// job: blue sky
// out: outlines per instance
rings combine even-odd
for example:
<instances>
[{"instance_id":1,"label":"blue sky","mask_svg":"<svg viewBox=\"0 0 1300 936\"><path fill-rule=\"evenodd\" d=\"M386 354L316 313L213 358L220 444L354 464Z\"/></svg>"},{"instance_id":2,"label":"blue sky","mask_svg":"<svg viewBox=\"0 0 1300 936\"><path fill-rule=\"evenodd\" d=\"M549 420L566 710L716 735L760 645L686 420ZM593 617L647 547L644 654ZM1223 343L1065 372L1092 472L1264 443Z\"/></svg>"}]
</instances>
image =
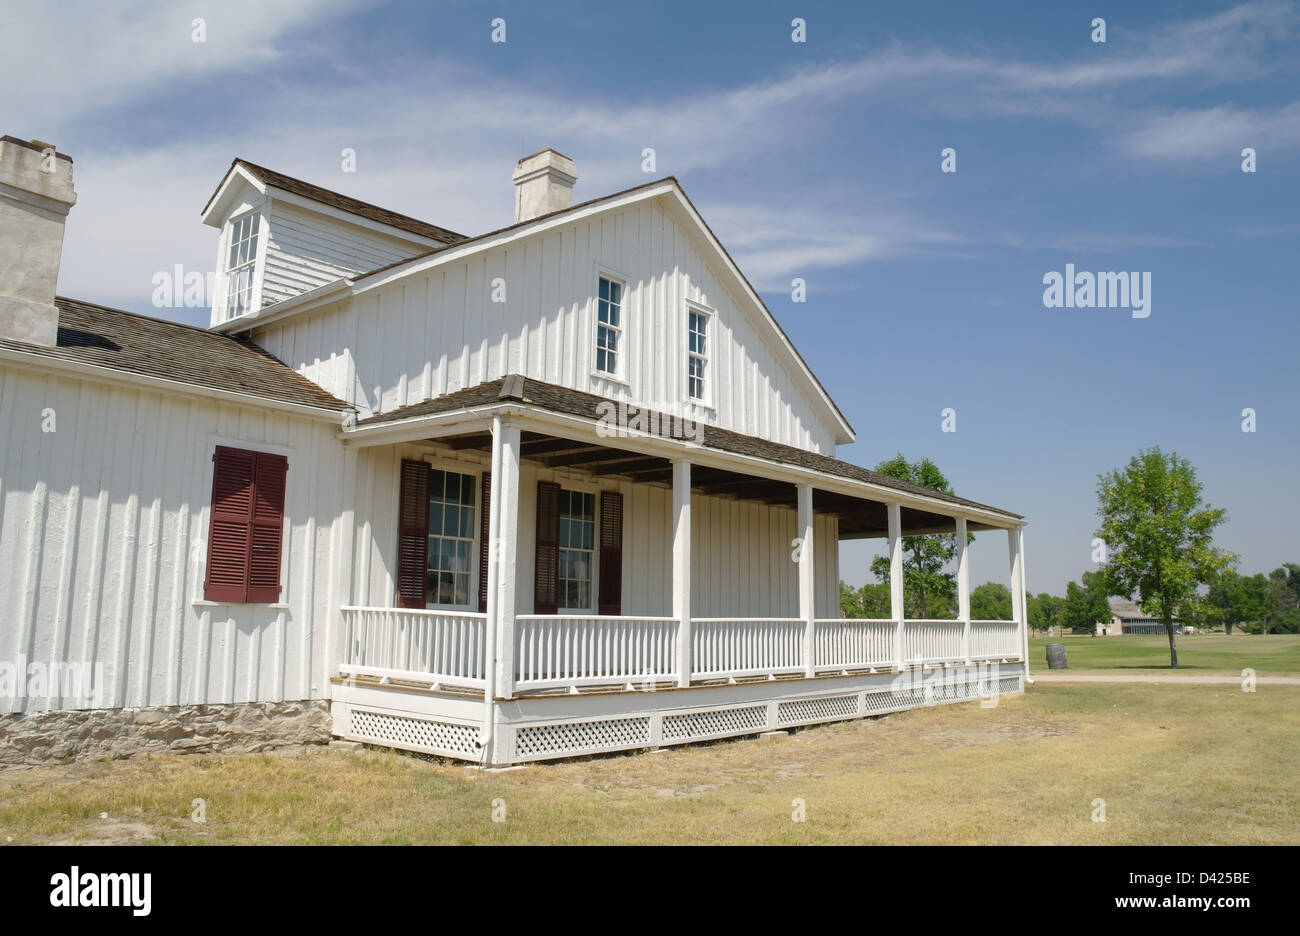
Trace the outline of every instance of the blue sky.
<instances>
[{"instance_id":1,"label":"blue sky","mask_svg":"<svg viewBox=\"0 0 1300 936\"><path fill-rule=\"evenodd\" d=\"M155 271L212 268L216 233L199 222L199 210L235 155L469 234L510 221L513 160L548 144L576 159L582 200L642 182L641 149L655 147L657 175L676 174L856 428L859 440L839 455L868 466L896 453L935 459L962 495L1026 513L1030 589L1057 592L1091 565L1096 476L1153 444L1191 458L1210 501L1231 514L1219 540L1253 573L1299 557L1297 307L1300 236L1300 10L1295 3L917 3L851 8L802 1L776 4L422 3L6 4L7 33L24 39L0 64L0 132L54 141L75 159L80 200L69 222L60 292L148 313ZM1151 272L1151 317L1135 320L1126 309L1045 309L1042 277L1070 263L1080 270ZM982 533L973 550L974 581L1006 580L1005 536ZM844 546L842 576L862 583L874 545ZM341 148L357 149L357 173L340 172ZM490 43L491 18L506 18L507 42ZM793 304L788 282L804 277L809 301ZM942 148L957 150L957 172L940 172ZM1242 173L1240 151L1257 150L1258 172ZM207 42L191 42L193 16L206 18ZM792 18L807 21L807 43L790 41ZM173 310L165 316L206 324L202 310ZM1091 42L1091 22L1106 17L1107 43ZM1243 408L1257 410L1258 432L1241 432ZM943 408L956 409L957 432L941 432Z\"/></svg>"}]
</instances>

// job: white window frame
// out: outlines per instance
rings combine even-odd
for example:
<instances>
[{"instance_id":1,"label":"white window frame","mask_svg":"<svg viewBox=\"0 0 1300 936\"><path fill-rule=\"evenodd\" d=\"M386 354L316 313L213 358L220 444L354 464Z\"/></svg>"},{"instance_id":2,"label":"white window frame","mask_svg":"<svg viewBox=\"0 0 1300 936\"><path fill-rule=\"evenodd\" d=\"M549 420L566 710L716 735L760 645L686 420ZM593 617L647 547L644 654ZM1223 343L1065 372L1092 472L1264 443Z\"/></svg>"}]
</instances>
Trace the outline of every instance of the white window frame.
<instances>
[{"instance_id":1,"label":"white window frame","mask_svg":"<svg viewBox=\"0 0 1300 936\"><path fill-rule=\"evenodd\" d=\"M214 316L219 324L256 312L259 306L261 290L260 273L264 266L263 261L267 236L267 227L265 205L254 204L232 215L224 226L220 259L222 287L218 314ZM238 315L231 314L229 306L233 284L232 271L228 269L230 250L233 245L236 227L249 216L256 216L255 248L249 259L236 270L249 269L248 303L244 311Z\"/></svg>"},{"instance_id":2,"label":"white window frame","mask_svg":"<svg viewBox=\"0 0 1300 936\"><path fill-rule=\"evenodd\" d=\"M555 478L562 492L589 495L593 496L593 544L590 564L591 578L589 593L590 602L587 607L569 607L562 604L563 594L560 577L557 570L557 613L561 615L594 615L598 609L600 573L599 563L601 547L600 534L600 500L603 490L599 485L580 480ZM557 541L557 566L559 562L559 552L567 547L559 546Z\"/></svg>"},{"instance_id":3,"label":"white window frame","mask_svg":"<svg viewBox=\"0 0 1300 936\"><path fill-rule=\"evenodd\" d=\"M591 299L591 375L599 380L611 381L625 385L629 384L627 356L628 347L629 293L628 276L599 264L595 264L595 287ZM597 367L599 335L603 324L599 321L600 299L600 282L602 278L618 284L621 290L621 300L619 305L620 323L615 329L618 343L616 367L613 372L602 370Z\"/></svg>"},{"instance_id":4,"label":"white window frame","mask_svg":"<svg viewBox=\"0 0 1300 936\"><path fill-rule=\"evenodd\" d=\"M686 404L710 409L714 407L716 377L714 351L717 342L716 311L700 303L688 300L685 304L684 329L684 352L685 358L683 391ZM706 321L705 330L705 351L702 355L692 351L690 347L691 330L690 325L692 315L702 315ZM704 361L703 396L695 397L690 394L690 361L697 358Z\"/></svg>"}]
</instances>

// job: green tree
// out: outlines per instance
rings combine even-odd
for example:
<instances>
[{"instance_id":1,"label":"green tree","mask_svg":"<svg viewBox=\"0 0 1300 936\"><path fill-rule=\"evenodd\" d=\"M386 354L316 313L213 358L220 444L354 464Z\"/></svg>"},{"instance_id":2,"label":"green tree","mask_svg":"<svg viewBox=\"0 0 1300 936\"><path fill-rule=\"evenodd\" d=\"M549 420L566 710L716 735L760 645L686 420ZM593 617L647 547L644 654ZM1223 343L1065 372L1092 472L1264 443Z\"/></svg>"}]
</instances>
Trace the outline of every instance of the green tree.
<instances>
[{"instance_id":1,"label":"green tree","mask_svg":"<svg viewBox=\"0 0 1300 936\"><path fill-rule=\"evenodd\" d=\"M1228 568L1213 581L1203 602L1207 622L1224 626L1226 633L1230 635L1234 627L1250 622L1256 623L1263 622L1270 609L1271 581L1261 573L1248 577Z\"/></svg>"},{"instance_id":2,"label":"green tree","mask_svg":"<svg viewBox=\"0 0 1300 936\"><path fill-rule=\"evenodd\" d=\"M903 538L905 614L910 618L955 617L956 597L955 572L945 571L956 554L956 533L909 536ZM953 493L950 483L937 466L927 458L910 464L901 453L877 465L875 470L894 478L947 494ZM881 583L889 583L891 563L886 555L872 560L871 571ZM974 536L968 533L968 543Z\"/></svg>"},{"instance_id":3,"label":"green tree","mask_svg":"<svg viewBox=\"0 0 1300 936\"><path fill-rule=\"evenodd\" d=\"M1164 622L1170 649L1171 668L1178 668L1173 622L1183 609L1196 603L1198 588L1213 581L1236 558L1212 546L1213 530L1226 520L1226 512L1203 503L1200 484L1191 463L1174 453L1165 454L1156 446L1133 457L1126 467L1099 476L1098 490L1100 526L1096 534L1106 543L1110 556L1102 571L1108 592L1132 599L1136 592L1144 610Z\"/></svg>"},{"instance_id":4,"label":"green tree","mask_svg":"<svg viewBox=\"0 0 1300 936\"><path fill-rule=\"evenodd\" d=\"M972 590L970 598L970 611L972 619L981 620L1012 620L1012 597L1008 586L993 582L986 582Z\"/></svg>"},{"instance_id":5,"label":"green tree","mask_svg":"<svg viewBox=\"0 0 1300 936\"><path fill-rule=\"evenodd\" d=\"M1096 634L1096 623L1110 620L1111 616L1108 593L1108 586L1102 573L1086 571L1081 575L1082 585L1073 581L1067 584L1066 594L1061 607L1059 623L1075 634Z\"/></svg>"},{"instance_id":6,"label":"green tree","mask_svg":"<svg viewBox=\"0 0 1300 936\"><path fill-rule=\"evenodd\" d=\"M1268 607L1262 621L1264 633L1300 633L1300 565L1293 563L1287 563L1268 574Z\"/></svg>"},{"instance_id":7,"label":"green tree","mask_svg":"<svg viewBox=\"0 0 1300 936\"><path fill-rule=\"evenodd\" d=\"M1045 632L1062 623L1064 608L1064 599L1044 592L1034 596L1029 596L1027 601L1029 625L1031 629Z\"/></svg>"},{"instance_id":8,"label":"green tree","mask_svg":"<svg viewBox=\"0 0 1300 936\"><path fill-rule=\"evenodd\" d=\"M888 583L868 583L856 589L841 580L840 585L840 605L842 618L866 618L887 619L891 618L891 597Z\"/></svg>"}]
</instances>

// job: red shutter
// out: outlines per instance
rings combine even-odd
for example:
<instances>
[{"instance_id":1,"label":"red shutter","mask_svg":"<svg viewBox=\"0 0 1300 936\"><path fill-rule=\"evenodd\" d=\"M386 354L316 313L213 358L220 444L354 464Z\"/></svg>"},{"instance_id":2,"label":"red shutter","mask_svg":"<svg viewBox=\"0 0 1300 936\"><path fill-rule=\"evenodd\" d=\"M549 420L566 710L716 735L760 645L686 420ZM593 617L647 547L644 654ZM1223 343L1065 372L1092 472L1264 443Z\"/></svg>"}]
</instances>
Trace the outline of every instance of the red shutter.
<instances>
[{"instance_id":1,"label":"red shutter","mask_svg":"<svg viewBox=\"0 0 1300 936\"><path fill-rule=\"evenodd\" d=\"M556 614L558 610L558 551L561 488L557 483L538 482L537 495L535 572L534 589L534 614Z\"/></svg>"},{"instance_id":2,"label":"red shutter","mask_svg":"<svg viewBox=\"0 0 1300 936\"><path fill-rule=\"evenodd\" d=\"M621 493L603 492L600 497L599 554L599 577L598 612L602 615L621 615L622 555L623 529L623 497Z\"/></svg>"},{"instance_id":3,"label":"red shutter","mask_svg":"<svg viewBox=\"0 0 1300 936\"><path fill-rule=\"evenodd\" d=\"M400 485L397 588L396 603L398 607L424 608L426 604L429 498L429 467L425 462L405 460L401 463Z\"/></svg>"},{"instance_id":4,"label":"red shutter","mask_svg":"<svg viewBox=\"0 0 1300 936\"><path fill-rule=\"evenodd\" d=\"M213 490L210 515L208 554L204 594L206 600L224 602L271 603L279 600L287 460L284 456L218 446L214 454Z\"/></svg>"},{"instance_id":5,"label":"red shutter","mask_svg":"<svg viewBox=\"0 0 1300 936\"><path fill-rule=\"evenodd\" d=\"M487 611L489 550L490 509L491 474L485 471L481 477L480 504L480 526L478 600L480 614Z\"/></svg>"},{"instance_id":6,"label":"red shutter","mask_svg":"<svg viewBox=\"0 0 1300 936\"><path fill-rule=\"evenodd\" d=\"M287 468L287 459L283 456L258 451L255 455L253 479L253 503L251 517L250 556L248 570L248 585L246 601L253 603L271 603L280 600L281 553Z\"/></svg>"},{"instance_id":7,"label":"red shutter","mask_svg":"<svg viewBox=\"0 0 1300 936\"><path fill-rule=\"evenodd\" d=\"M222 602L245 602L247 595L247 573L251 540L251 519L253 507L253 477L256 457L253 452L218 446L213 457L214 463L213 488L209 526L209 541L204 596L206 600Z\"/></svg>"}]
</instances>

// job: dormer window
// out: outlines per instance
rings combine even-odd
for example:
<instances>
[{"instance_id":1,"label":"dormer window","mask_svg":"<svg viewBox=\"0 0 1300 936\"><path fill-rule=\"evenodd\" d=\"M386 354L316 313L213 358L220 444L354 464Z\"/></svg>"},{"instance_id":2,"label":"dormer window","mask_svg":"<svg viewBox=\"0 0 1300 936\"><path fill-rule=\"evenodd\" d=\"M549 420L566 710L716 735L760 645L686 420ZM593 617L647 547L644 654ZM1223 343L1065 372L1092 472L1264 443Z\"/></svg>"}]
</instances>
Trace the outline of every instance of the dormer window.
<instances>
[{"instance_id":1,"label":"dormer window","mask_svg":"<svg viewBox=\"0 0 1300 936\"><path fill-rule=\"evenodd\" d=\"M596 357L595 370L600 373L615 376L619 374L619 358L622 329L622 310L623 284L606 276L600 276L598 288L596 346Z\"/></svg>"},{"instance_id":2,"label":"dormer window","mask_svg":"<svg viewBox=\"0 0 1300 936\"><path fill-rule=\"evenodd\" d=\"M255 265L257 256L260 213L253 211L231 222L225 274L226 288L225 319L231 319L251 311Z\"/></svg>"}]
</instances>

